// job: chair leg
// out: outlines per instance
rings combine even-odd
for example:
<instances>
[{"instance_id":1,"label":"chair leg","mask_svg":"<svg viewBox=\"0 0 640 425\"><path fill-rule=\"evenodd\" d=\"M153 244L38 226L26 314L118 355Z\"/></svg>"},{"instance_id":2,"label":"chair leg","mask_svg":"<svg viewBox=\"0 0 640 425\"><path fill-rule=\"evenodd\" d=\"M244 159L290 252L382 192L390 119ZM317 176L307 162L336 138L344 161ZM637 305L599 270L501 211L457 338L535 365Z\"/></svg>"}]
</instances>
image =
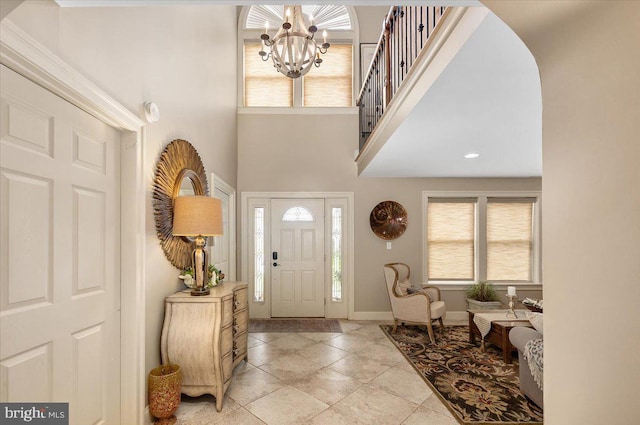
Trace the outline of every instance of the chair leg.
<instances>
[{"instance_id":1,"label":"chair leg","mask_svg":"<svg viewBox=\"0 0 640 425\"><path fill-rule=\"evenodd\" d=\"M444 334L445 328L443 323L443 319L441 318L438 319L440 324L441 329L441 333Z\"/></svg>"},{"instance_id":2,"label":"chair leg","mask_svg":"<svg viewBox=\"0 0 640 425\"><path fill-rule=\"evenodd\" d=\"M435 341L432 328L431 323L430 321L427 321L427 329L430 340L432 344L435 344Z\"/></svg>"},{"instance_id":3,"label":"chair leg","mask_svg":"<svg viewBox=\"0 0 640 425\"><path fill-rule=\"evenodd\" d=\"M398 321L397 319L394 319L394 325L392 331L392 333L395 333L397 329Z\"/></svg>"}]
</instances>

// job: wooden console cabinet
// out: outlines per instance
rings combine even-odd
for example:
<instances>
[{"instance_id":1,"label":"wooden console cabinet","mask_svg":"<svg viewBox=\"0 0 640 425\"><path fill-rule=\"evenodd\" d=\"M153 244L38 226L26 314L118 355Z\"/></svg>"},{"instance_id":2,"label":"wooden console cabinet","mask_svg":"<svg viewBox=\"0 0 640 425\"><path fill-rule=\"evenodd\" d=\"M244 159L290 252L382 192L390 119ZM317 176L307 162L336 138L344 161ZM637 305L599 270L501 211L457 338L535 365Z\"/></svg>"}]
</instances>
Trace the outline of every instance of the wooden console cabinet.
<instances>
[{"instance_id":1,"label":"wooden console cabinet","mask_svg":"<svg viewBox=\"0 0 640 425\"><path fill-rule=\"evenodd\" d=\"M248 316L248 291L246 282L226 282L211 289L211 294L206 296L191 296L189 290L165 297L165 315L161 339L161 355L163 364L172 363L180 365L182 372L182 393L192 396L198 396L206 393L211 394L216 398L216 410L221 411L225 391L229 386L233 370L243 359L247 360Z\"/></svg>"}]
</instances>

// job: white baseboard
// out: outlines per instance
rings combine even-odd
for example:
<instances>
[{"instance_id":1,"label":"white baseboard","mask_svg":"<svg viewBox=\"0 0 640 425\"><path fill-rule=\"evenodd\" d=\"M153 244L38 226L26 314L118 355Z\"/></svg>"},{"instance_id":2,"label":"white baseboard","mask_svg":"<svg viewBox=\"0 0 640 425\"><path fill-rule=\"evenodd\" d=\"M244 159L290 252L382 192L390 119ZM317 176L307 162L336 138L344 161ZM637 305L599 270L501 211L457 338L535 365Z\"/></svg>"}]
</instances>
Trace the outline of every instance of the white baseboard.
<instances>
[{"instance_id":1,"label":"white baseboard","mask_svg":"<svg viewBox=\"0 0 640 425\"><path fill-rule=\"evenodd\" d=\"M382 312L374 311L373 312L367 311L360 311L358 312L354 312L352 317L349 318L349 320L370 320L393 321L393 315L391 311ZM468 313L465 311L449 311L446 313L446 317L444 321L447 324L465 322L465 324L468 319Z\"/></svg>"},{"instance_id":2,"label":"white baseboard","mask_svg":"<svg viewBox=\"0 0 640 425\"><path fill-rule=\"evenodd\" d=\"M456 324L459 324L459 322L465 322L465 325L468 321L468 313L465 311L448 311L447 310L446 315L444 322L449 325L449 322L456 322Z\"/></svg>"},{"instance_id":3,"label":"white baseboard","mask_svg":"<svg viewBox=\"0 0 640 425\"><path fill-rule=\"evenodd\" d=\"M382 312L376 311L360 311L358 312L353 312L353 315L347 320L376 320L389 321L393 321L393 315L391 311Z\"/></svg>"}]
</instances>

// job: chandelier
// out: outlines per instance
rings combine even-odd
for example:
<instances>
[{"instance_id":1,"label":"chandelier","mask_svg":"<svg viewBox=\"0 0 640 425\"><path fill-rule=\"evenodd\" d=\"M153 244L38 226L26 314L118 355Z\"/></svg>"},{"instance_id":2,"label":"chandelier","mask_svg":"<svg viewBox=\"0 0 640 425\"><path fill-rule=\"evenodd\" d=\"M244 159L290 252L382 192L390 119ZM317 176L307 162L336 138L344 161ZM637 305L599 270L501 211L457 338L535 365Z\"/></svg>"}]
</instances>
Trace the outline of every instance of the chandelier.
<instances>
[{"instance_id":1,"label":"chandelier","mask_svg":"<svg viewBox=\"0 0 640 425\"><path fill-rule=\"evenodd\" d=\"M285 6L285 16L284 21L272 39L268 34L268 20L265 24L265 33L261 34L262 47L259 53L263 61L268 61L270 57L277 71L293 79L298 78L308 73L312 66L319 67L322 62L319 54L325 54L330 46L326 40L327 32L323 31L323 42L320 46L314 37L318 29L313 23L313 17L309 15L309 27L306 26L301 6ZM269 53L265 52L266 46L270 49Z\"/></svg>"}]
</instances>

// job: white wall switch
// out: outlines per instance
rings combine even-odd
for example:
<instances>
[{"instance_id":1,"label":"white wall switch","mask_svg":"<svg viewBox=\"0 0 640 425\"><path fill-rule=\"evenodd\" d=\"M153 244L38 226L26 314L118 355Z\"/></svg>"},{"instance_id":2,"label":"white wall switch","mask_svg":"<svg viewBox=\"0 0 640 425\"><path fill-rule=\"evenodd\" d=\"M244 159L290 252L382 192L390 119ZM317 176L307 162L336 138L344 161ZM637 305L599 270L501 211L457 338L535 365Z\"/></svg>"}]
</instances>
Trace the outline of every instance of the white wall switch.
<instances>
[{"instance_id":1,"label":"white wall switch","mask_svg":"<svg viewBox=\"0 0 640 425\"><path fill-rule=\"evenodd\" d=\"M386 248L387 250L391 250L392 248L392 242L386 242Z\"/></svg>"}]
</instances>

